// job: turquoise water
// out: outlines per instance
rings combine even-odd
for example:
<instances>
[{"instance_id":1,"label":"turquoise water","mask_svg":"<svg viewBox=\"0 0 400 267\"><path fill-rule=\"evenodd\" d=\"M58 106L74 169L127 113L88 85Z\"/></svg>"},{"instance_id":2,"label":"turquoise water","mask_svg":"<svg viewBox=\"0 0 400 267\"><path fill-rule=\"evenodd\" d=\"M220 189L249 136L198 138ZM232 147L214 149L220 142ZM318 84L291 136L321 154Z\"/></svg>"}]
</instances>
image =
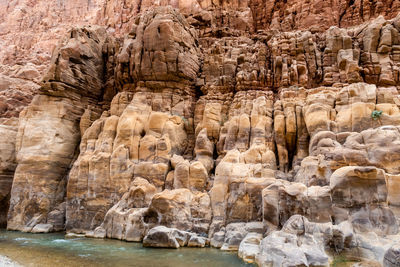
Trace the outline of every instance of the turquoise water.
<instances>
[{"instance_id":1,"label":"turquoise water","mask_svg":"<svg viewBox=\"0 0 400 267\"><path fill-rule=\"evenodd\" d=\"M141 244L107 239L103 240L99 239L91 239L82 237L70 238L64 238L64 234L34 234L15 232L0 230L0 255L4 255L21 264L27 266L125 266L153 266L157 267L168 266L174 267L187 266L219 266L253 266L244 263L237 257L236 253L225 252L211 248L206 248L202 249L196 248L162 249L143 248Z\"/></svg>"}]
</instances>

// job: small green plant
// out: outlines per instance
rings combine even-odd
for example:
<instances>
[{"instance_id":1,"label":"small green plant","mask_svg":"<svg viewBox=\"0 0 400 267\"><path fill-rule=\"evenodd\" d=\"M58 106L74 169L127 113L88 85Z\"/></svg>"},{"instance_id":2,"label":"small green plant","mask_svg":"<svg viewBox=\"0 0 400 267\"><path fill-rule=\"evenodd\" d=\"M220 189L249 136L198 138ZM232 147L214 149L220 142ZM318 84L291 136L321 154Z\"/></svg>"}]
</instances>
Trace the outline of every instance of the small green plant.
<instances>
[{"instance_id":1,"label":"small green plant","mask_svg":"<svg viewBox=\"0 0 400 267\"><path fill-rule=\"evenodd\" d=\"M374 110L371 115L371 117L375 120L379 119L381 117L382 113L382 111Z\"/></svg>"},{"instance_id":2,"label":"small green plant","mask_svg":"<svg viewBox=\"0 0 400 267\"><path fill-rule=\"evenodd\" d=\"M346 266L350 263L353 263L358 262L347 258L346 256L340 255L338 256L336 256L333 261L330 265L332 267L341 267Z\"/></svg>"}]
</instances>

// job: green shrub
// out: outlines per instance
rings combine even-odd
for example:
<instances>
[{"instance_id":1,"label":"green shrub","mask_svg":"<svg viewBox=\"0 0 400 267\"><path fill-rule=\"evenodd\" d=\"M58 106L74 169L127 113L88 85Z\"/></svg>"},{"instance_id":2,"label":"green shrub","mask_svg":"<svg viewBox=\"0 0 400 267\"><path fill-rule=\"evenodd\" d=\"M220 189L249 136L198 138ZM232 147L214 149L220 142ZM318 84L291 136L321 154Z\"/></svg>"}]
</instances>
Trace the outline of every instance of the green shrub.
<instances>
[{"instance_id":1,"label":"green shrub","mask_svg":"<svg viewBox=\"0 0 400 267\"><path fill-rule=\"evenodd\" d=\"M337 267L350 266L351 263L355 263L360 261L358 260L354 260L350 259L343 255L337 255L339 256L335 256L333 262L329 265L332 267Z\"/></svg>"},{"instance_id":2,"label":"green shrub","mask_svg":"<svg viewBox=\"0 0 400 267\"><path fill-rule=\"evenodd\" d=\"M332 267L337 267L344 263L345 263L349 262L345 256L337 256L339 257L335 257L334 261L331 264Z\"/></svg>"},{"instance_id":3,"label":"green shrub","mask_svg":"<svg viewBox=\"0 0 400 267\"><path fill-rule=\"evenodd\" d=\"M375 120L379 119L381 117L382 113L382 111L374 110L371 115L371 117Z\"/></svg>"}]
</instances>

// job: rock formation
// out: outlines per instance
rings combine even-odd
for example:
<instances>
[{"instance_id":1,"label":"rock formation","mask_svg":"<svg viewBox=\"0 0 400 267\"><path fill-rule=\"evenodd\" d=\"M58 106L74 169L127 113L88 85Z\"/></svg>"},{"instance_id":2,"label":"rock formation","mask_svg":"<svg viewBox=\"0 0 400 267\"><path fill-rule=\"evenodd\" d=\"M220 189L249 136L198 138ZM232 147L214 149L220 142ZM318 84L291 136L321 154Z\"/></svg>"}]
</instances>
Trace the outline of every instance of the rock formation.
<instances>
[{"instance_id":1,"label":"rock formation","mask_svg":"<svg viewBox=\"0 0 400 267\"><path fill-rule=\"evenodd\" d=\"M103 85L105 81L103 70L103 45L107 39L103 28L83 28L81 29L73 29L68 37L63 40L55 52L52 65L44 79L40 94L36 95L30 105L21 112L15 146L17 167L14 176L13 187L11 191L10 208L7 228L15 230L30 231L38 224L50 222L54 228L59 230L64 228L65 207L62 203L64 199L68 172L73 161L80 138L80 132L79 123L86 109L90 113L95 113L100 111L99 103L103 98Z\"/></svg>"},{"instance_id":2,"label":"rock formation","mask_svg":"<svg viewBox=\"0 0 400 267\"><path fill-rule=\"evenodd\" d=\"M73 27L54 49L51 59L44 57L36 64L5 71L0 77L4 90L0 91L0 160L0 224L7 224L8 229L33 232L67 231L93 237L142 242L146 247L203 247L208 245L225 250L235 250L247 262L255 262L262 266L327 266L331 260L330 251L352 253L393 267L398 257L400 188L400 71L400 4L396 1L254 1L136 1L123 5L115 1L88 3L86 14L78 9L79 0L49 5L48 10L60 10L72 16L53 27L54 22L46 12L40 24L21 15L42 3L11 3L6 8L15 12L0 15L14 28L22 27L11 23L13 16L39 32L49 28L63 33L74 19L104 26ZM25 47L23 54L17 56L5 49L3 62L9 64L18 60L30 61L29 55L58 35L53 33L29 39L36 47ZM0 28L6 36L0 46L10 43L8 29L3 22ZM42 64L50 65L46 73L38 66Z\"/></svg>"},{"instance_id":3,"label":"rock formation","mask_svg":"<svg viewBox=\"0 0 400 267\"><path fill-rule=\"evenodd\" d=\"M15 145L17 130L16 124L19 122L15 119L9 119L3 120L3 124L0 127L0 134L2 137L0 140L0 146L1 150L0 159L0 226L4 228L7 224L7 214L9 206L10 193L13 181L13 177L16 166L15 157Z\"/></svg>"}]
</instances>

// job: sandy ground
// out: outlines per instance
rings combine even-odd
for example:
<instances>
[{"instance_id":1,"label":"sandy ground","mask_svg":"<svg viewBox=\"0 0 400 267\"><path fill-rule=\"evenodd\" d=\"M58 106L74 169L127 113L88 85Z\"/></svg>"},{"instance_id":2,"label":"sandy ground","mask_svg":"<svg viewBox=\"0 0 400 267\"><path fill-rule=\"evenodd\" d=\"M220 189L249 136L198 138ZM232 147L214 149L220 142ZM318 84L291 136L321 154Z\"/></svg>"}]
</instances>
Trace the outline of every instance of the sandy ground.
<instances>
[{"instance_id":1,"label":"sandy ground","mask_svg":"<svg viewBox=\"0 0 400 267\"><path fill-rule=\"evenodd\" d=\"M21 267L23 266L13 261L9 258L5 256L0 255L0 267Z\"/></svg>"}]
</instances>

